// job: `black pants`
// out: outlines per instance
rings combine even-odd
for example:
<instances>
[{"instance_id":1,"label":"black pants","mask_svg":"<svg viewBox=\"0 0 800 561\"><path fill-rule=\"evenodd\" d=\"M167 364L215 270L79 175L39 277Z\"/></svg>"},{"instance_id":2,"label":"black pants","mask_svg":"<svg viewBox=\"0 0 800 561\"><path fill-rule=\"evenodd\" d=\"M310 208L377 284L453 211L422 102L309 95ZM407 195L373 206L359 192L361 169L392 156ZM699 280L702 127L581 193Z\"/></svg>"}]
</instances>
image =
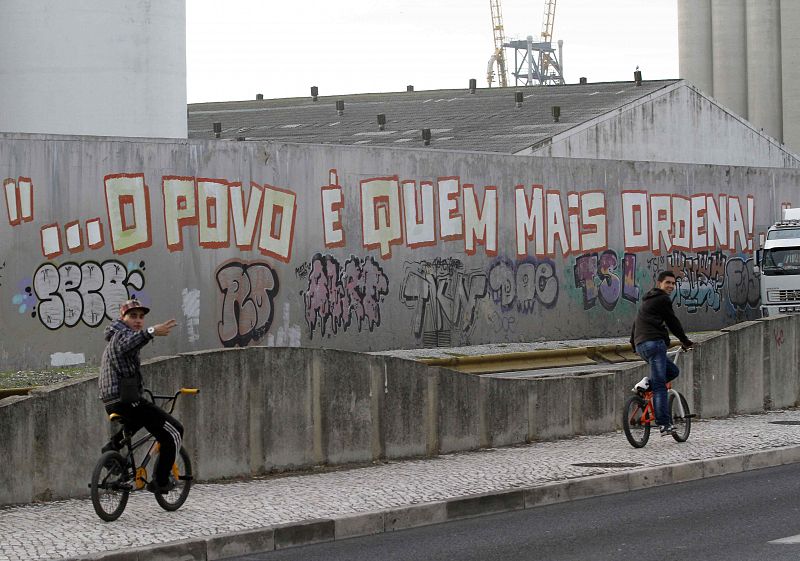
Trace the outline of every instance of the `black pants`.
<instances>
[{"instance_id":1,"label":"black pants","mask_svg":"<svg viewBox=\"0 0 800 561\"><path fill-rule=\"evenodd\" d=\"M118 403L105 406L107 413L117 413L125 419L125 426L133 434L143 427L151 433L159 443L160 449L157 463L154 470L154 478L157 484L163 486L168 482L170 470L175 460L176 454L180 449L184 430L180 422L159 407L146 400L141 400L135 405ZM117 448L121 447L123 436L121 430L112 437L112 441Z\"/></svg>"}]
</instances>

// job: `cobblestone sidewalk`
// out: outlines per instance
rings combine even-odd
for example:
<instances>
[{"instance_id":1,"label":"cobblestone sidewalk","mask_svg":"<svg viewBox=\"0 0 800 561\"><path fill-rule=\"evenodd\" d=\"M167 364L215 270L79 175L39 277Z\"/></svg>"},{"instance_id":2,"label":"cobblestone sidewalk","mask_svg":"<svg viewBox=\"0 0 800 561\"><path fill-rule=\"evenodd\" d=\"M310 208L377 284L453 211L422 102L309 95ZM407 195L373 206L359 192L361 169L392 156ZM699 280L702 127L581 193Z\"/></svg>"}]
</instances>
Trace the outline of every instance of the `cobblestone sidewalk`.
<instances>
[{"instance_id":1,"label":"cobblestone sidewalk","mask_svg":"<svg viewBox=\"0 0 800 561\"><path fill-rule=\"evenodd\" d=\"M548 483L647 467L655 467L800 445L800 426L774 422L800 421L800 410L792 410L718 420L695 420L689 441L681 444L653 433L645 449L632 449L621 432L505 448L441 456L433 459L407 461L331 472L264 479L244 482L195 484L185 506L171 514L160 509L148 492L134 492L122 517L116 523L103 523L95 514L89 500L70 500L0 509L0 561L65 559L89 554L164 543L194 537L203 537L313 519L341 517L450 499L475 494L534 487ZM581 467L581 463L625 463L630 467Z\"/></svg>"}]
</instances>

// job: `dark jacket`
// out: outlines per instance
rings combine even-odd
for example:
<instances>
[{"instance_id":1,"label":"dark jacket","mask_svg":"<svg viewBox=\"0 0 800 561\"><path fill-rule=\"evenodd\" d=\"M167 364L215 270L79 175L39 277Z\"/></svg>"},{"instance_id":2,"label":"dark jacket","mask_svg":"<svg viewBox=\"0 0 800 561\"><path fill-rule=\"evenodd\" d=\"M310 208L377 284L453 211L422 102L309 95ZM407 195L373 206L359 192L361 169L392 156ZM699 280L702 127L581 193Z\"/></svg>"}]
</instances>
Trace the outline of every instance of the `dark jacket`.
<instances>
[{"instance_id":1,"label":"dark jacket","mask_svg":"<svg viewBox=\"0 0 800 561\"><path fill-rule=\"evenodd\" d=\"M153 339L153 335L149 334L144 330L138 331L131 330L123 321L118 319L105 328L104 335L108 343L104 351L101 362L101 372L99 378L100 399L107 405L119 402L119 377L134 377L138 379L139 392L141 395L142 387L139 352L143 346Z\"/></svg>"},{"instance_id":2,"label":"dark jacket","mask_svg":"<svg viewBox=\"0 0 800 561\"><path fill-rule=\"evenodd\" d=\"M669 336L668 329L685 345L693 344L686 335L680 322L674 313L671 300L668 294L659 288L653 288L644 295L632 328L630 343L635 351L635 346L645 341L656 340L663 340L669 346Z\"/></svg>"}]
</instances>

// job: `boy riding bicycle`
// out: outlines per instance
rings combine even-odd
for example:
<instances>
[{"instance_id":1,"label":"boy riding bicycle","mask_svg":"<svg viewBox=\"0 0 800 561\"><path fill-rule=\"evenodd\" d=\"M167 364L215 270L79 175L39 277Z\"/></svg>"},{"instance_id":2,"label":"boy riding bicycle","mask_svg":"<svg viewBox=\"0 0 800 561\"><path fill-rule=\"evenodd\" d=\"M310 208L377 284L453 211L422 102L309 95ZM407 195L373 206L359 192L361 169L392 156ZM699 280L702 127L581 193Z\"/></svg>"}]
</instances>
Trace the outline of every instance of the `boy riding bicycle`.
<instances>
[{"instance_id":1,"label":"boy riding bicycle","mask_svg":"<svg viewBox=\"0 0 800 561\"><path fill-rule=\"evenodd\" d=\"M163 410L144 398L139 353L140 349L156 336L166 336L177 323L174 319L144 329L144 317L150 310L134 298L120 305L120 318L105 328L105 339L108 343L102 357L99 381L100 397L108 414L117 413L123 417L132 434L144 426L156 439L161 447L153 479L147 486L147 490L162 494L170 491L176 485L169 477L176 453L181 447L183 428L179 422ZM119 450L123 436L121 429L102 450Z\"/></svg>"},{"instance_id":2,"label":"boy riding bicycle","mask_svg":"<svg viewBox=\"0 0 800 561\"><path fill-rule=\"evenodd\" d=\"M679 376L680 371L677 365L667 357L667 349L669 345L669 329L681 342L684 349L690 349L694 344L686 335L680 322L674 313L670 296L676 286L676 276L670 271L662 271L657 278L656 287L646 293L638 310L632 329L630 343L636 353L651 365L651 374L649 378L645 377L635 385L634 391L645 391L651 384L653 393L653 406L655 410L656 420L662 436L672 434L676 431L670 416L667 389L666 384Z\"/></svg>"}]
</instances>

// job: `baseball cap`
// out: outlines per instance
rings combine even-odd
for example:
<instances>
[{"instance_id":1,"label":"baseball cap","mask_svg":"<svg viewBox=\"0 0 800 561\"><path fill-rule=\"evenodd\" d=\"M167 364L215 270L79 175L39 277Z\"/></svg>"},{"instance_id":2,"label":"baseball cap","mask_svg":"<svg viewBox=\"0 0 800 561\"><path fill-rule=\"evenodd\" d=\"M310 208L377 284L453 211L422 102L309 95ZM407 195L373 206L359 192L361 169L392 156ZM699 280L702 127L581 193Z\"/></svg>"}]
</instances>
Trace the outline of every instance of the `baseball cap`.
<instances>
[{"instance_id":1,"label":"baseball cap","mask_svg":"<svg viewBox=\"0 0 800 561\"><path fill-rule=\"evenodd\" d=\"M136 299L129 299L120 305L120 317L124 317L126 313L134 309L141 309L145 314L149 313L150 309L146 306L142 305L140 301Z\"/></svg>"}]
</instances>

